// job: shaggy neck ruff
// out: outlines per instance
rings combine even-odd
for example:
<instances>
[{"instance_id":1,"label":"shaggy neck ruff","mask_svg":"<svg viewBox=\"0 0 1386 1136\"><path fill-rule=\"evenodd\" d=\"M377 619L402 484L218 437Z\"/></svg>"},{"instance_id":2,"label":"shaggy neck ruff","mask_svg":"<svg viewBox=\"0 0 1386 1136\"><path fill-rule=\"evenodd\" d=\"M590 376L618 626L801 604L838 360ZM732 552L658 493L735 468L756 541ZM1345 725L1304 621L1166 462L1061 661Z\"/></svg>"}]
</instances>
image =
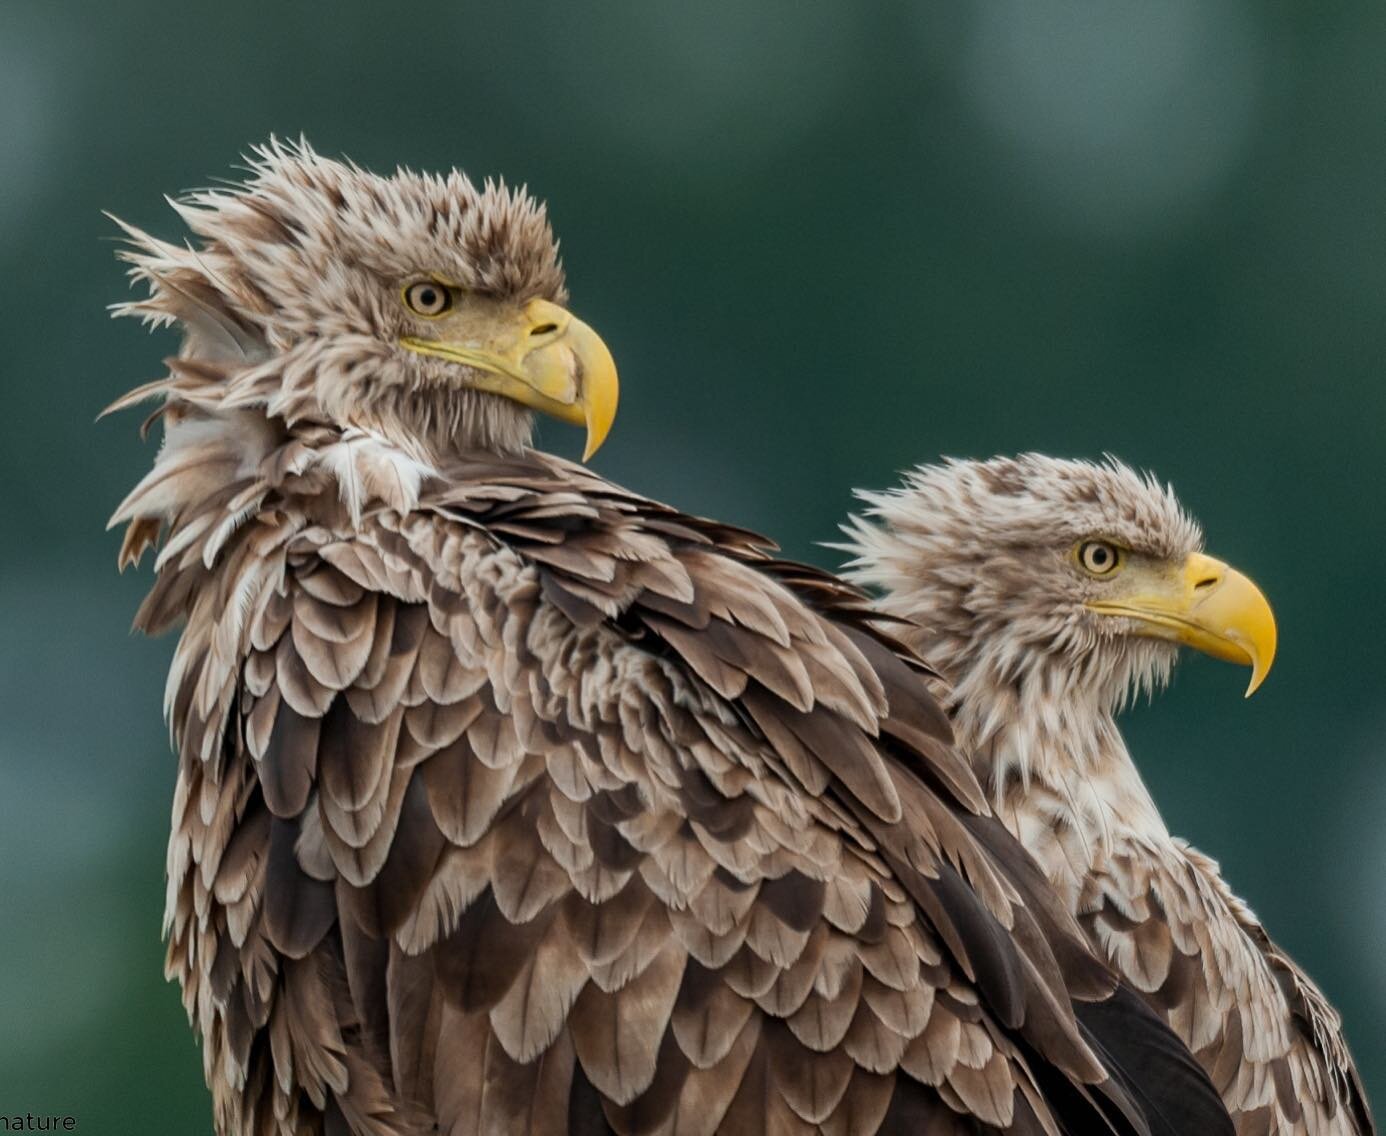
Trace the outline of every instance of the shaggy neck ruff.
<instances>
[{"instance_id":1,"label":"shaggy neck ruff","mask_svg":"<svg viewBox=\"0 0 1386 1136\"><path fill-rule=\"evenodd\" d=\"M1094 666L1093 655L1077 662L1059 656L1031 653L1031 664L1018 671L1012 667L1004 633L971 640L926 629L930 614L887 597L880 606L886 611L926 623L902 635L938 669L952 686L945 695L960 746L972 755L974 768L1000 817L1040 861L1049 876L1076 905L1083 879L1113 855L1137 845L1151 851L1167 846L1171 838L1119 732L1116 717L1134 690L1159 685L1168 670L1168 654L1159 644L1113 644L1121 656L1116 665Z\"/></svg>"},{"instance_id":2,"label":"shaggy neck ruff","mask_svg":"<svg viewBox=\"0 0 1386 1136\"><path fill-rule=\"evenodd\" d=\"M161 419L165 436L153 468L118 508L111 523L143 521L144 527L175 523L237 481L248 485L247 496L228 503L225 540L237 531L270 494L291 481L296 495L336 500L354 522L372 502L404 512L416 506L421 485L460 454L480 452L517 455L529 447L534 422L528 410L497 396L459 387L446 376L424 390L361 381L373 366L389 367L377 342L353 356L350 344L309 343L278 351L255 331L236 326L234 339L203 307L177 311L185 339L167 377L131 391L108 408L108 413L152 398L165 400L149 421ZM152 319L141 304L130 309Z\"/></svg>"},{"instance_id":3,"label":"shaggy neck ruff","mask_svg":"<svg viewBox=\"0 0 1386 1136\"><path fill-rule=\"evenodd\" d=\"M856 521L846 529L850 541L841 547L855 555L846 571L859 585L877 591L879 609L906 622L892 630L935 667L950 686L939 693L949 708L959 745L971 755L975 771L1001 819L1039 861L1049 877L1076 909L1085 879L1112 855L1135 846L1155 852L1167 848L1171 839L1116 727L1116 715L1134 694L1152 693L1168 680L1176 654L1169 644L1138 638L1095 639L1077 631L1070 618L1044 604L1022 602L1026 580L1022 572L997 594L968 591L979 576L974 567L950 555L947 540L924 539L902 524L903 508L885 517L899 528ZM891 507L903 502L882 498Z\"/></svg>"}]
</instances>

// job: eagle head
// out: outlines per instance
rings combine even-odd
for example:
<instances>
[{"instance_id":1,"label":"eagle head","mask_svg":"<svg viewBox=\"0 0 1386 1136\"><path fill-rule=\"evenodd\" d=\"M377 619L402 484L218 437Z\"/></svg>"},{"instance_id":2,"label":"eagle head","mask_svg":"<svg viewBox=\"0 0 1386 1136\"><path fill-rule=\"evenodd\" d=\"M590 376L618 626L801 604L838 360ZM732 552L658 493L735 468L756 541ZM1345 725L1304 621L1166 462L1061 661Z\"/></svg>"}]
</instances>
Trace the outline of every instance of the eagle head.
<instances>
[{"instance_id":1,"label":"eagle head","mask_svg":"<svg viewBox=\"0 0 1386 1136\"><path fill-rule=\"evenodd\" d=\"M196 192L171 203L197 239L196 245L174 246L126 225L132 275L149 286L149 297L118 307L118 312L182 326L185 342L161 391L168 399L167 415L228 414L251 408L289 432L305 424L381 438L428 462L459 450L516 451L529 442L532 409L587 428L586 457L600 446L615 416L618 386L612 356L594 330L567 311L563 271L544 207L524 191L488 181L479 188L458 171L439 177L401 169L388 178L318 155L306 146L273 141L252 151L247 180L227 188Z\"/></svg>"},{"instance_id":2,"label":"eagle head","mask_svg":"<svg viewBox=\"0 0 1386 1136\"><path fill-rule=\"evenodd\" d=\"M1260 685L1271 667L1276 647L1276 625L1266 598L1246 576L1203 552L1203 535L1169 488L1113 459L1100 463L1026 455L982 461L953 460L914 469L899 489L862 495L867 513L846 525L851 572L860 583L883 590L882 609L920 624L923 650L954 681L981 676L996 689L1041 683L1051 696L1087 696L1114 709L1134 692L1154 689L1167 680L1180 645L1252 668L1248 695Z\"/></svg>"}]
</instances>

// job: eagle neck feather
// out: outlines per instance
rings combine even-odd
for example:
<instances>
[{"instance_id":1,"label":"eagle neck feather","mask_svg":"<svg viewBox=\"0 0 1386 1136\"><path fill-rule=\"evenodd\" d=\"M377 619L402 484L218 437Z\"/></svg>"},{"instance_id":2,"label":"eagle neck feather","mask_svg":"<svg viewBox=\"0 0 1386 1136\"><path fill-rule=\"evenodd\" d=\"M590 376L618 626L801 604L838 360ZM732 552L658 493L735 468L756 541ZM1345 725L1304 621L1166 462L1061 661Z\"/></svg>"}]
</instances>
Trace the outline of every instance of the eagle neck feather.
<instances>
[{"instance_id":1,"label":"eagle neck feather","mask_svg":"<svg viewBox=\"0 0 1386 1136\"><path fill-rule=\"evenodd\" d=\"M1144 837L1165 832L1119 730L1109 696L1080 670L1057 666L1035 667L1008 681L983 666L957 673L952 702L954 724L961 742L974 753L979 775L990 789L997 808L1008 813L1027 796L1041 790L1073 803L1053 820L1073 825L1100 845L1121 831Z\"/></svg>"},{"instance_id":2,"label":"eagle neck feather","mask_svg":"<svg viewBox=\"0 0 1386 1136\"><path fill-rule=\"evenodd\" d=\"M1121 735L1115 716L1130 696L1130 678L1123 670L1118 679L1067 660L1048 658L1017 671L1000 648L975 655L926 639L916 644L953 684L947 698L959 744L973 755L974 770L1002 820L1038 858L1050 878L1075 905L1085 879L1114 857L1136 848L1158 853L1172 845L1170 836Z\"/></svg>"}]
</instances>

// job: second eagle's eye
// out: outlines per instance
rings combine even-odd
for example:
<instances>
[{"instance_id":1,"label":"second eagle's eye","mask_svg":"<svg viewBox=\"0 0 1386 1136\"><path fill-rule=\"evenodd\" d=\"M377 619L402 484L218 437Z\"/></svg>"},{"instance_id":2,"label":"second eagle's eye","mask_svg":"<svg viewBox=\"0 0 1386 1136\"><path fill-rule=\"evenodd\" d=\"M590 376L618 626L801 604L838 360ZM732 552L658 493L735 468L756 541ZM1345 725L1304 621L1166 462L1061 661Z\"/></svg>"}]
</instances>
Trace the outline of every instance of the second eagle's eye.
<instances>
[{"instance_id":1,"label":"second eagle's eye","mask_svg":"<svg viewBox=\"0 0 1386 1136\"><path fill-rule=\"evenodd\" d=\"M452 306L452 298L448 288L434 281L422 281L409 285L404 292L404 302L416 314L430 318L442 315Z\"/></svg>"},{"instance_id":2,"label":"second eagle's eye","mask_svg":"<svg viewBox=\"0 0 1386 1136\"><path fill-rule=\"evenodd\" d=\"M1077 557L1082 567L1093 576L1104 576L1110 574L1120 565L1120 553L1117 547L1105 541L1085 541L1077 548Z\"/></svg>"}]
</instances>

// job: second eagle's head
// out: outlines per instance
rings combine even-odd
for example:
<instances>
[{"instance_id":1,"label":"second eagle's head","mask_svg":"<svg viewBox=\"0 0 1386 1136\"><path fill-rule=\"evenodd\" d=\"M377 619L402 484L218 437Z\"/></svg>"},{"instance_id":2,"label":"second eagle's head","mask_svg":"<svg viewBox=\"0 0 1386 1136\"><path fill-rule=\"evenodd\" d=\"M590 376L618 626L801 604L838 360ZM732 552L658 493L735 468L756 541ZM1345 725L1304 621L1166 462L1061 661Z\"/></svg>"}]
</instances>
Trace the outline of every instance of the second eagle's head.
<instances>
[{"instance_id":1,"label":"second eagle's head","mask_svg":"<svg viewBox=\"0 0 1386 1136\"><path fill-rule=\"evenodd\" d=\"M858 582L882 591L881 609L920 624L918 645L949 679L983 681L1003 691L1038 684L1048 703L1058 706L1067 698L1084 699L1114 710L1135 691L1154 689L1166 681L1181 645L1251 668L1250 695L1269 673L1276 647L1276 625L1267 599L1246 576L1203 551L1203 535L1169 488L1113 459L1100 463L1029 454L983 461L951 460L914 469L898 489L861 495L867 512L846 526L851 573Z\"/></svg>"}]
</instances>

